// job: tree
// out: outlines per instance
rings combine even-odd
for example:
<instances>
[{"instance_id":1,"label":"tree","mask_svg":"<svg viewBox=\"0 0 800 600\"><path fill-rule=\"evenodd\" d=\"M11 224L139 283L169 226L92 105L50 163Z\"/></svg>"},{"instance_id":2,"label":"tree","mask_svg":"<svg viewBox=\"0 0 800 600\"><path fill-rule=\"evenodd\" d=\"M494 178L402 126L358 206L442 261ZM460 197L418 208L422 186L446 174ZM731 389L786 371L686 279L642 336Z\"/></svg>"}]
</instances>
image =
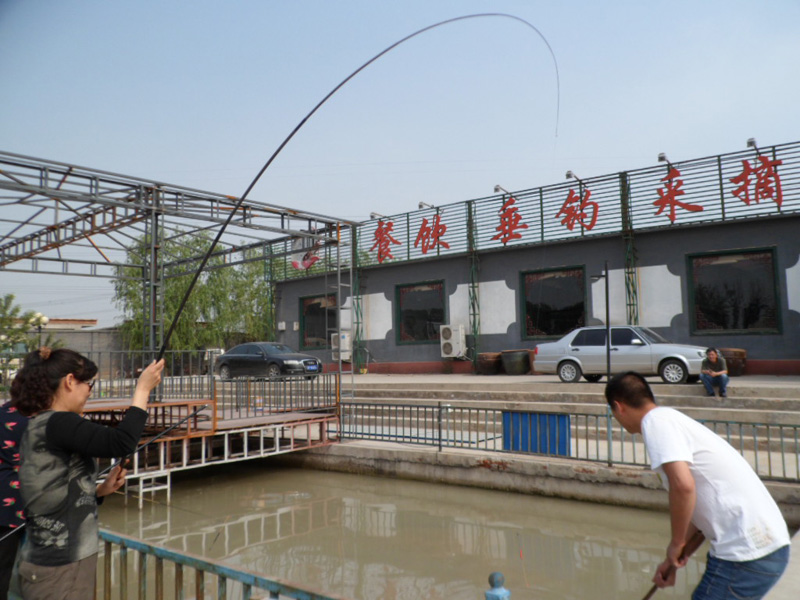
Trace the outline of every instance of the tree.
<instances>
[{"instance_id":1,"label":"tree","mask_svg":"<svg viewBox=\"0 0 800 600\"><path fill-rule=\"evenodd\" d=\"M4 355L11 353L18 349L18 344L25 344L27 340L27 335L30 329L30 321L34 314L34 311L29 311L23 312L21 307L13 302L15 297L13 294L5 294L0 301L0 352Z\"/></svg>"},{"instance_id":2,"label":"tree","mask_svg":"<svg viewBox=\"0 0 800 600\"><path fill-rule=\"evenodd\" d=\"M242 258L257 260L234 266L226 266L223 255L212 256L189 297L169 342L169 348L173 350L199 350L204 348L227 347L241 341L272 339L274 317L272 287L269 280L269 260L258 260L257 250L249 250ZM163 271L163 311L165 332L168 330L202 257L206 254L212 241L206 232L194 235L179 231L164 241L159 250ZM120 328L124 344L130 349L141 349L147 345L144 300L146 281L143 276L150 239L144 235L128 252L125 266L118 268L115 284L115 302L123 312L125 320Z\"/></svg>"}]
</instances>

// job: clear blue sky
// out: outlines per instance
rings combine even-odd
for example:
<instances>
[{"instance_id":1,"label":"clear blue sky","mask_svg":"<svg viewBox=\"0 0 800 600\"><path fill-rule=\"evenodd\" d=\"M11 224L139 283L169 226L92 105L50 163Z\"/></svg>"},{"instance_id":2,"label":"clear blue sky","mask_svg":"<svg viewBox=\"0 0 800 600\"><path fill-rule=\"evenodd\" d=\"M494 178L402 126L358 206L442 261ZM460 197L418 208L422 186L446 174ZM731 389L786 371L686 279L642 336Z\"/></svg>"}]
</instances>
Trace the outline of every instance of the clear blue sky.
<instances>
[{"instance_id":1,"label":"clear blue sky","mask_svg":"<svg viewBox=\"0 0 800 600\"><path fill-rule=\"evenodd\" d=\"M255 199L354 220L366 219L371 210L390 215L416 209L419 200L437 205L490 195L495 184L514 190L560 182L569 168L582 178L652 165L661 151L675 161L742 149L750 136L763 145L800 140L800 3L796 0L749 1L729 0L650 2L645 1L427 0L384 1L154 0L0 0L0 149L239 196L271 153L304 115L343 78L378 51L419 28L458 15L502 11L529 21L544 34L556 55L560 76L560 114L556 136L556 71L546 46L534 32L512 19L488 18L450 24L407 42L362 73L317 113L285 150L251 195ZM0 273L0 293L13 292L23 307L53 316L99 319L104 326L115 321L108 281Z\"/></svg>"}]
</instances>

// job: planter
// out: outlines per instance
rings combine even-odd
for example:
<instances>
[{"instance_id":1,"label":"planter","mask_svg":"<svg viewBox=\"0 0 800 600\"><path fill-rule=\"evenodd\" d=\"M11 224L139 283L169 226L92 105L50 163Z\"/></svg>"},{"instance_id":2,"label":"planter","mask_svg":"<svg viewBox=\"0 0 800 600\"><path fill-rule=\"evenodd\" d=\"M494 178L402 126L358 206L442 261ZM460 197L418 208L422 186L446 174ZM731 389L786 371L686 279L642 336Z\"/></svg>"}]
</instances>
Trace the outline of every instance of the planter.
<instances>
[{"instance_id":1,"label":"planter","mask_svg":"<svg viewBox=\"0 0 800 600\"><path fill-rule=\"evenodd\" d=\"M503 351L501 354L503 367L506 373L510 375L522 375L528 373L530 370L530 364L529 351L526 349L522 350L515 350Z\"/></svg>"}]
</instances>

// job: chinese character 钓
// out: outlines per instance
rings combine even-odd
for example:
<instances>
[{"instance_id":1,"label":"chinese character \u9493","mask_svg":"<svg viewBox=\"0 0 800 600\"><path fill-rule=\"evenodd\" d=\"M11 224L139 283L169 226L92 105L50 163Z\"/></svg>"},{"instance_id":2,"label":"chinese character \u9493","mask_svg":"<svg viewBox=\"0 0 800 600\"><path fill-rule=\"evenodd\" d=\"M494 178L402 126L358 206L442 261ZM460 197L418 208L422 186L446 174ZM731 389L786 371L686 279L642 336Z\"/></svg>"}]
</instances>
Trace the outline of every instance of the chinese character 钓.
<instances>
[{"instance_id":1,"label":"chinese character \u9493","mask_svg":"<svg viewBox=\"0 0 800 600\"><path fill-rule=\"evenodd\" d=\"M414 246L417 247L422 243L421 251L424 255L431 249L439 245L449 249L449 244L445 242L442 238L446 231L447 226L441 222L439 214L434 217L432 225L429 225L427 218L424 218L419 230Z\"/></svg>"},{"instance_id":2,"label":"chinese character \u9493","mask_svg":"<svg viewBox=\"0 0 800 600\"><path fill-rule=\"evenodd\" d=\"M568 196L555 218L563 217L561 224L566 226L571 232L577 221L589 231L593 228L597 220L599 211L599 207L597 203L589 200L592 192L587 189L583 198L576 194L574 190L570 188ZM587 209L591 209L591 218L587 221Z\"/></svg>"},{"instance_id":3,"label":"chinese character \u9493","mask_svg":"<svg viewBox=\"0 0 800 600\"><path fill-rule=\"evenodd\" d=\"M528 225L521 222L521 217L518 210L514 205L516 200L512 197L511 197L504 203L500 213L500 224L496 229L499 233L494 236L492 240L500 239L504 245L509 241L513 239L519 239L523 236L516 231L519 229L527 229Z\"/></svg>"},{"instance_id":4,"label":"chinese character \u9493","mask_svg":"<svg viewBox=\"0 0 800 600\"><path fill-rule=\"evenodd\" d=\"M666 177L660 180L666 182L666 185L658 190L659 199L653 202L653 205L658 206L658 211L654 214L659 215L669 206L669 218L674 224L675 218L675 209L678 207L691 212L699 212L705 210L702 206L681 202L677 198L685 193L681 188L683 184L679 170L671 167Z\"/></svg>"}]
</instances>

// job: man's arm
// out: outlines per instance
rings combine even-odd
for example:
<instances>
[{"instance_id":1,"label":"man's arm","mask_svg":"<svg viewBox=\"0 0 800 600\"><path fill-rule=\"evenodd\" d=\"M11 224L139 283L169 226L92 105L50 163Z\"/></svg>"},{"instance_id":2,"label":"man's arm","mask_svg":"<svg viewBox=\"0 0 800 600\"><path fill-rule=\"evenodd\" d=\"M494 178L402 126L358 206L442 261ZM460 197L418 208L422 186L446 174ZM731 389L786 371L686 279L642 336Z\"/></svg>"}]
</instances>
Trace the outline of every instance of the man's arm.
<instances>
[{"instance_id":1,"label":"man's arm","mask_svg":"<svg viewBox=\"0 0 800 600\"><path fill-rule=\"evenodd\" d=\"M687 541L696 530L691 521L696 502L696 494L695 481L687 462L677 461L663 464L662 468L669 482L669 503L671 526L671 539L667 551L667 558L658 568L653 580L659 588L674 585L675 571L668 567L676 569L685 566L688 558L680 559L681 553ZM671 576L667 575L671 570Z\"/></svg>"}]
</instances>

